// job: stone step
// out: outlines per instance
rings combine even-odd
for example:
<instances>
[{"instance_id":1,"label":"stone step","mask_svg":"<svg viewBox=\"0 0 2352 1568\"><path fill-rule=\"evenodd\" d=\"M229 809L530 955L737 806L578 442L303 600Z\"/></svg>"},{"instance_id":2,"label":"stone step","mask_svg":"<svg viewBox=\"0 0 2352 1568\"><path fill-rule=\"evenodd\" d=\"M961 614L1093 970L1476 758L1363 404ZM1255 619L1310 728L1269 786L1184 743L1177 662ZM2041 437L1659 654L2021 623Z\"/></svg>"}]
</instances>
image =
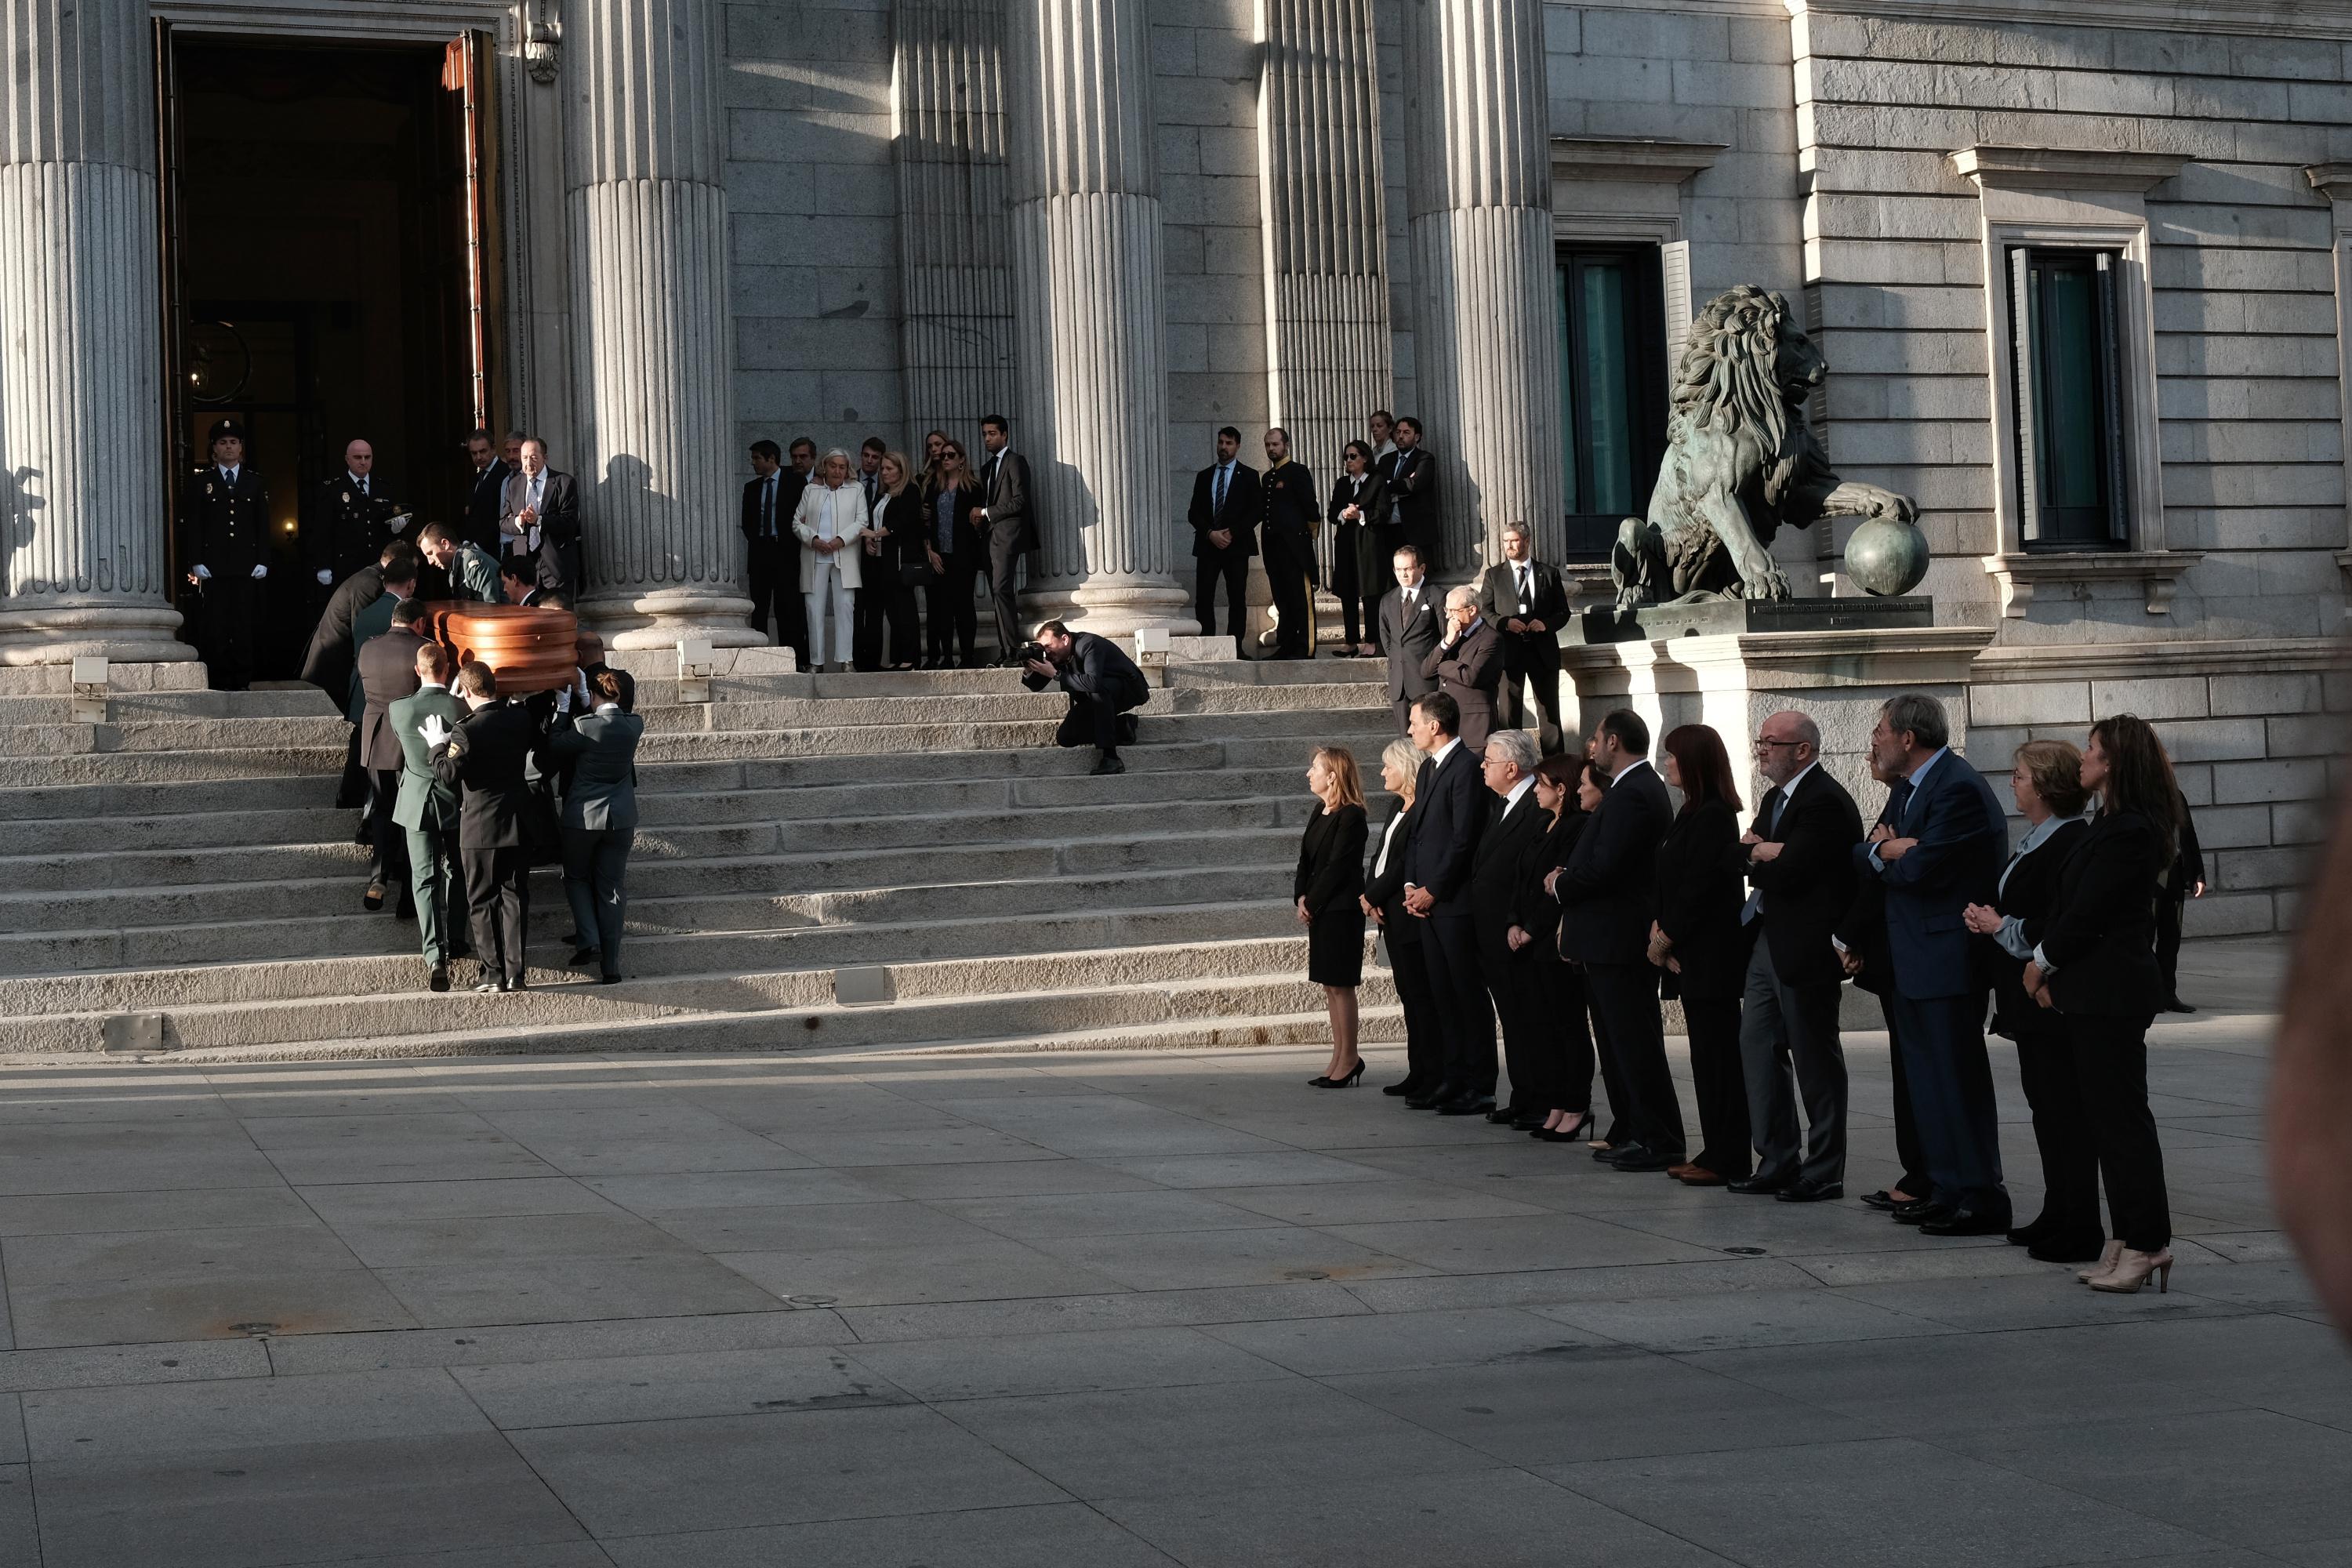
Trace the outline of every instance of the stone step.
<instances>
[{"instance_id":1,"label":"stone step","mask_svg":"<svg viewBox=\"0 0 2352 1568\"><path fill-rule=\"evenodd\" d=\"M628 1026L698 1014L719 1017L764 1015L778 1032L831 1027L835 1043L900 1037L908 1024L928 1032L950 1024L955 1033L1013 1033L1290 1010L1306 996L1304 941L1296 940L1193 949L1132 949L1118 953L1031 954L892 968L893 1000L860 1006L836 1003L833 970L676 974L602 986L583 973L550 972L521 994L481 994L469 989L475 966L461 963L458 989L390 1004L381 995L267 998L164 1008L162 1026L166 1049L202 1049L364 1038L395 1017L414 1035L521 1026ZM0 1054L104 1050L106 1013L85 1011L0 1019ZM1385 973L1368 973L1364 1000L1378 1005L1393 999Z\"/></svg>"},{"instance_id":2,"label":"stone step","mask_svg":"<svg viewBox=\"0 0 2352 1568\"><path fill-rule=\"evenodd\" d=\"M218 691L204 689L110 691L105 722L110 726L166 721L205 721L339 717L341 710L323 690L305 685L290 690ZM68 692L41 695L0 695L0 726L72 727L75 699Z\"/></svg>"},{"instance_id":3,"label":"stone step","mask_svg":"<svg viewBox=\"0 0 2352 1568\"><path fill-rule=\"evenodd\" d=\"M1017 689L1007 691L916 696L828 697L736 700L641 709L650 733L720 732L854 725L892 729L906 726L1001 722L1048 717L1057 720L1068 709L1068 697L1055 689L1034 693ZM1388 705L1383 690L1372 684L1213 685L1157 689L1137 712L1144 721L1178 715L1288 711L1321 713Z\"/></svg>"},{"instance_id":4,"label":"stone step","mask_svg":"<svg viewBox=\"0 0 2352 1568\"><path fill-rule=\"evenodd\" d=\"M863 1006L751 1007L722 1011L665 1010L657 1004L630 1004L631 984L608 988L583 982L518 994L429 996L394 1016L412 1025L429 1013L448 1026L371 1035L331 1028L314 1037L210 1043L209 1026L194 1011L174 1015L194 1032L162 1059L183 1061L392 1059L503 1054L558 1055L572 1052L954 1048L987 1043L1045 1043L1080 1035L1124 1034L1137 1041L1168 1034L1192 1047L1295 1042L1329 1030L1318 994L1299 974L1168 982L1104 990L1014 992L984 997L952 996ZM1388 993L1367 997L1366 1022L1379 1021L1379 1038L1393 1037ZM314 1022L331 1022L334 1005L265 1004ZM387 1013L379 1004L347 1020L357 1026L380 1026Z\"/></svg>"},{"instance_id":5,"label":"stone step","mask_svg":"<svg viewBox=\"0 0 2352 1568\"><path fill-rule=\"evenodd\" d=\"M152 752L83 752L73 754L37 755L0 754L0 791L82 786L110 789L121 785L289 778L323 780L330 799L346 753L347 739L339 734L332 744L282 747L231 746Z\"/></svg>"}]
</instances>

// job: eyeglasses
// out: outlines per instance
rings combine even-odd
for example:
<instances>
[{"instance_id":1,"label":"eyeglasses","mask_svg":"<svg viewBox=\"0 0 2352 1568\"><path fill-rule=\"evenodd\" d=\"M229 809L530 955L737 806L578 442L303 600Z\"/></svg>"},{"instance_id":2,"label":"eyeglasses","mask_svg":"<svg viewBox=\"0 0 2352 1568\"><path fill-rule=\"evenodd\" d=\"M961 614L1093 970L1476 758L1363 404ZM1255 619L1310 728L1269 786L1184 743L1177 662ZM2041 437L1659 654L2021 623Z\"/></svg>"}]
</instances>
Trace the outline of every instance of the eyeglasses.
<instances>
[{"instance_id":1,"label":"eyeglasses","mask_svg":"<svg viewBox=\"0 0 2352 1568\"><path fill-rule=\"evenodd\" d=\"M1754 750L1760 752L1766 752L1774 747L1784 746L1794 748L1805 745L1806 742L1759 737L1754 742Z\"/></svg>"}]
</instances>

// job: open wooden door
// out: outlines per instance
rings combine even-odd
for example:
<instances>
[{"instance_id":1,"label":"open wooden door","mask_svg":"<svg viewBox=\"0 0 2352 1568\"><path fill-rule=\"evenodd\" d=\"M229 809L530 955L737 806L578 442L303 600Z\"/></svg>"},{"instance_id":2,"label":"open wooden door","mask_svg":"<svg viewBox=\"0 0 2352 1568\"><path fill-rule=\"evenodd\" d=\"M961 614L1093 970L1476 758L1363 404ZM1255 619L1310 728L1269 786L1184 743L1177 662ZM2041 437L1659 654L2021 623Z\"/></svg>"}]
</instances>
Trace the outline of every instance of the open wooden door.
<instances>
[{"instance_id":1,"label":"open wooden door","mask_svg":"<svg viewBox=\"0 0 2352 1568\"><path fill-rule=\"evenodd\" d=\"M163 353L163 450L157 455L163 465L162 489L167 592L176 603L180 580L178 524L182 488L194 468L183 399L187 382L183 228L179 174L182 163L182 129L172 23L158 17L152 24L156 83L155 132L157 141L160 329Z\"/></svg>"},{"instance_id":2,"label":"open wooden door","mask_svg":"<svg viewBox=\"0 0 2352 1568\"><path fill-rule=\"evenodd\" d=\"M466 302L463 362L467 368L472 424L497 435L506 412L500 323L503 315L497 168L496 53L491 34L476 28L460 34L446 47L442 80L464 173L455 230L463 237L461 296Z\"/></svg>"}]
</instances>

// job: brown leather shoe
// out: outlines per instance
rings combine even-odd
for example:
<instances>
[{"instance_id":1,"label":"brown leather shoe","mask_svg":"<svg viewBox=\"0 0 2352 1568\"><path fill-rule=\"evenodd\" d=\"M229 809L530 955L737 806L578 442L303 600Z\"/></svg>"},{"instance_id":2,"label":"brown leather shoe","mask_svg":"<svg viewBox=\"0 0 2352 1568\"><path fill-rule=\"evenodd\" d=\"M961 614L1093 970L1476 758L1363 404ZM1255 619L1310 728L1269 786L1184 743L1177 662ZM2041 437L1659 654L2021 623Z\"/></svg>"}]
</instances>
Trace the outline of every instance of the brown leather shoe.
<instances>
[{"instance_id":1,"label":"brown leather shoe","mask_svg":"<svg viewBox=\"0 0 2352 1568\"><path fill-rule=\"evenodd\" d=\"M1694 1164L1674 1173L1683 1184L1696 1186L1724 1185L1725 1178L1714 1172Z\"/></svg>"},{"instance_id":2,"label":"brown leather shoe","mask_svg":"<svg viewBox=\"0 0 2352 1568\"><path fill-rule=\"evenodd\" d=\"M1678 1179L1701 1168L1693 1163L1686 1162L1669 1166L1667 1172L1669 1175Z\"/></svg>"}]
</instances>

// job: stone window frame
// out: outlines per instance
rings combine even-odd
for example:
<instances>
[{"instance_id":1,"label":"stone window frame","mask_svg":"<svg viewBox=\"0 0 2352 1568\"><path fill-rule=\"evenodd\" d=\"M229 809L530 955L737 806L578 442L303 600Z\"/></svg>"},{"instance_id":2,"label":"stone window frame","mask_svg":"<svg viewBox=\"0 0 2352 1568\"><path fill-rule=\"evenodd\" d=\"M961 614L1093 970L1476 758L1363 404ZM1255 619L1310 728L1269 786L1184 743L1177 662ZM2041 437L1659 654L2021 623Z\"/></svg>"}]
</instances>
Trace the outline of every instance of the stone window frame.
<instances>
[{"instance_id":1,"label":"stone window frame","mask_svg":"<svg viewBox=\"0 0 2352 1568\"><path fill-rule=\"evenodd\" d=\"M2186 158L2174 155L1979 144L1949 154L1951 167L1979 188L1998 549L1979 560L2000 590L2002 616L2023 617L2040 584L2139 583L2148 615L2167 614L2179 578L2203 553L2166 545L2147 192L2179 172ZM2109 251L2121 257L2117 324L2124 362L2122 420L2127 451L2125 476L2132 535L2126 549L2027 550L2023 538L2022 476L2013 440L2019 431L2008 252L2017 247Z\"/></svg>"}]
</instances>

